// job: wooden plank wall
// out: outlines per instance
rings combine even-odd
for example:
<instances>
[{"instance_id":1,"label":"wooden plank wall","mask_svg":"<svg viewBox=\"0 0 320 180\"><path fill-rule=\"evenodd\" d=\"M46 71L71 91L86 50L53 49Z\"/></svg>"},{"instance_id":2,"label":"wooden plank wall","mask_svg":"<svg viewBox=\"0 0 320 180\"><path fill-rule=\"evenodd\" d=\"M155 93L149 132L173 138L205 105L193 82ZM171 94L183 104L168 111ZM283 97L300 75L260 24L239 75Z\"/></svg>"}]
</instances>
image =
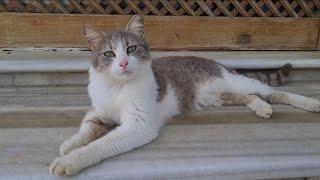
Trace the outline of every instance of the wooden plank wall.
<instances>
[{"instance_id":1,"label":"wooden plank wall","mask_svg":"<svg viewBox=\"0 0 320 180\"><path fill-rule=\"evenodd\" d=\"M318 29L318 33L317 44L317 49L320 50L320 26ZM320 22L319 21L319 23L320 23Z\"/></svg>"},{"instance_id":2,"label":"wooden plank wall","mask_svg":"<svg viewBox=\"0 0 320 180\"><path fill-rule=\"evenodd\" d=\"M236 18L168 16L145 16L145 30L146 38L153 50L219 50L223 49L232 50L316 50L318 46L319 19L309 18L260 18L244 17ZM0 13L0 48L15 47L87 47L87 44L82 37L80 29L82 25L90 25L108 31L112 31L124 27L130 18L130 16L123 16L89 15L57 14Z\"/></svg>"}]
</instances>

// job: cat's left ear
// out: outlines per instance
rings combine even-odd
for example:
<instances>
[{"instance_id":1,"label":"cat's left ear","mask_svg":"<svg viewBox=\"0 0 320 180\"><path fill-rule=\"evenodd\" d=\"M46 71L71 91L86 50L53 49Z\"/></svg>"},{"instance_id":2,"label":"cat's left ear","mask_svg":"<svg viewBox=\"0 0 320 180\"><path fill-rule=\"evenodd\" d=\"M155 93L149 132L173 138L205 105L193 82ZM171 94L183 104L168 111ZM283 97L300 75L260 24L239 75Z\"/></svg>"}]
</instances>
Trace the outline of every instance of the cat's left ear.
<instances>
[{"instance_id":1,"label":"cat's left ear","mask_svg":"<svg viewBox=\"0 0 320 180\"><path fill-rule=\"evenodd\" d=\"M133 33L143 37L144 35L144 21L143 16L138 15L134 15L131 19L127 25L125 29L127 31L133 32Z\"/></svg>"}]
</instances>

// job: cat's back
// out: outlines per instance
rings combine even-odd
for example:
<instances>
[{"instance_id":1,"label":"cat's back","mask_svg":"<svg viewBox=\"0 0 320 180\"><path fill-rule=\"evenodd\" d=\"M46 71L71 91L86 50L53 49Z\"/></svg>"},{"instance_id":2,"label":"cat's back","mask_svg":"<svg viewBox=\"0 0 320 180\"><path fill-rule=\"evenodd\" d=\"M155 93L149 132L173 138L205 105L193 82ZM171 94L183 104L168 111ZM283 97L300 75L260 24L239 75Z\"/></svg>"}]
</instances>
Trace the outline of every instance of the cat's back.
<instances>
[{"instance_id":1,"label":"cat's back","mask_svg":"<svg viewBox=\"0 0 320 180\"><path fill-rule=\"evenodd\" d=\"M170 57L166 57L154 58L152 61L152 68L155 73L161 72L165 73L169 76L177 76L186 78L187 77L193 77L198 74L197 78L208 76L221 76L221 71L222 65L212 60L206 59L206 58L191 56L168 56ZM196 74L190 74L192 73L198 73ZM183 75L184 76L179 76L179 75Z\"/></svg>"},{"instance_id":2,"label":"cat's back","mask_svg":"<svg viewBox=\"0 0 320 180\"><path fill-rule=\"evenodd\" d=\"M221 78L223 71L224 67L220 64L212 60L209 60L205 58L190 56L172 56L168 57L154 58L151 65L158 87L158 93L159 91L158 99L161 101L165 96L167 94L168 86L172 87L178 97L181 106L185 108L190 109L193 105L193 101L197 85L210 79L217 78Z\"/></svg>"}]
</instances>

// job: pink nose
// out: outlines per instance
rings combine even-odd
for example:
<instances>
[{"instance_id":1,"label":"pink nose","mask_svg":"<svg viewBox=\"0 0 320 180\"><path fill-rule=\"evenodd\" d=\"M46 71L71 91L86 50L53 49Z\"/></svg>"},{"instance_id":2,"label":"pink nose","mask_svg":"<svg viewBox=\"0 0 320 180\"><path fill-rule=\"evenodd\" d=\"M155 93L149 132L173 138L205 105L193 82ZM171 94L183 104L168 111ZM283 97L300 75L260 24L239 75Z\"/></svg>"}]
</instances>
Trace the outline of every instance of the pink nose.
<instances>
[{"instance_id":1,"label":"pink nose","mask_svg":"<svg viewBox=\"0 0 320 180\"><path fill-rule=\"evenodd\" d=\"M127 67L128 63L129 62L125 60L121 60L119 63L119 65L121 68L121 69L125 70Z\"/></svg>"}]
</instances>

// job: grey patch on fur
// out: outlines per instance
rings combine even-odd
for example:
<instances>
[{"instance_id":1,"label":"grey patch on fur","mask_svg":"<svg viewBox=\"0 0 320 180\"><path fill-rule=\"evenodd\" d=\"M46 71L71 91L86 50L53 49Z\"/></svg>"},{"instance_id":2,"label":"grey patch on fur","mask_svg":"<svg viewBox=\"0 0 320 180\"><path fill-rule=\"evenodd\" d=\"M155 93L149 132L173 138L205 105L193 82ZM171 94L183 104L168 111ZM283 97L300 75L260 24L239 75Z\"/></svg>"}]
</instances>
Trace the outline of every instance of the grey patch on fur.
<instances>
[{"instance_id":1,"label":"grey patch on fur","mask_svg":"<svg viewBox=\"0 0 320 180\"><path fill-rule=\"evenodd\" d=\"M194 109L194 104L196 87L202 82L204 82L209 79L217 78L218 77L222 77L222 72L223 66L215 61L199 57L189 56L182 57L180 56L173 56L169 57L165 57L153 59L151 65L158 87L158 101L161 101L167 93L167 85L170 84L174 89L178 98L180 110L187 110Z\"/></svg>"}]
</instances>

